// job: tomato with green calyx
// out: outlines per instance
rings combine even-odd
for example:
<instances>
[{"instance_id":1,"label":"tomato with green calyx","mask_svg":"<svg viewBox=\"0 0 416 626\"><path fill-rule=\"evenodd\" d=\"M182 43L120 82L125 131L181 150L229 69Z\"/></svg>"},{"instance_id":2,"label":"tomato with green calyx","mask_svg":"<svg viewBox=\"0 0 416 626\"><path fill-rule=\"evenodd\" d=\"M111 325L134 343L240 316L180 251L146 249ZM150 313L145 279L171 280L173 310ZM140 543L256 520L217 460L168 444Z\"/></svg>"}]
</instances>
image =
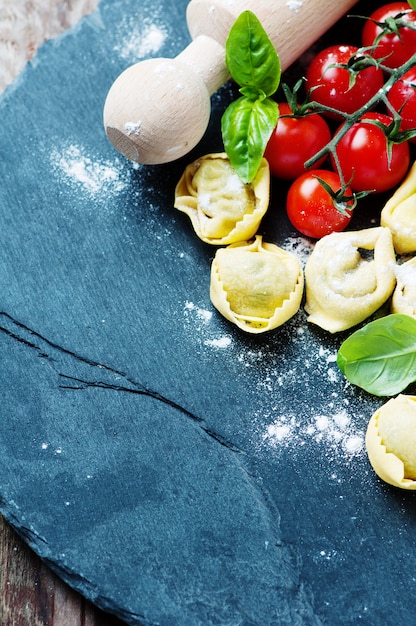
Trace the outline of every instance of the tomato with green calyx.
<instances>
[{"instance_id":1,"label":"tomato with green calyx","mask_svg":"<svg viewBox=\"0 0 416 626\"><path fill-rule=\"evenodd\" d=\"M322 50L313 58L306 71L306 85L310 93L311 100L319 104L347 114L352 114L366 104L381 88L384 82L384 76L382 71L374 66L368 66L362 53L356 46L348 45L335 45ZM324 111L329 117L339 119L339 115L334 111Z\"/></svg>"},{"instance_id":2,"label":"tomato with green calyx","mask_svg":"<svg viewBox=\"0 0 416 626\"><path fill-rule=\"evenodd\" d=\"M407 131L414 129L416 134L416 66L407 71L399 80L398 79L389 91L387 96L389 101L395 110L400 113L401 119L400 130ZM416 137L412 137L409 141L416 142Z\"/></svg>"},{"instance_id":3,"label":"tomato with green calyx","mask_svg":"<svg viewBox=\"0 0 416 626\"><path fill-rule=\"evenodd\" d=\"M342 184L339 175L335 172L328 170L318 169L310 172L306 172L294 181L288 191L286 207L288 217L293 226L301 233L316 240L332 232L338 232L344 230L351 220L355 202L351 188Z\"/></svg>"},{"instance_id":4,"label":"tomato with green calyx","mask_svg":"<svg viewBox=\"0 0 416 626\"><path fill-rule=\"evenodd\" d=\"M389 130L393 122L391 117L381 113L371 112L366 114L348 130L338 142L335 149L339 165L344 178L355 192L382 192L390 189L401 181L408 169L410 162L410 152L408 142L396 143L388 137ZM336 168L336 162L333 154L331 157L332 167Z\"/></svg>"},{"instance_id":5,"label":"tomato with green calyx","mask_svg":"<svg viewBox=\"0 0 416 626\"><path fill-rule=\"evenodd\" d=\"M318 114L308 114L292 117L292 109L288 103L278 103L280 117L267 145L264 156L268 161L272 175L282 179L293 180L305 172L304 163L313 157L319 151L327 145L331 138L330 130L326 121ZM327 157L325 155L314 164L313 169L321 166Z\"/></svg>"},{"instance_id":6,"label":"tomato with green calyx","mask_svg":"<svg viewBox=\"0 0 416 626\"><path fill-rule=\"evenodd\" d=\"M416 13L407 2L392 2L384 5L375 10L366 21L362 33L362 42L363 46L371 48L371 55L375 58L381 60L386 67L393 68L398 68L411 58L416 51ZM406 27L406 22L413 25Z\"/></svg>"}]
</instances>

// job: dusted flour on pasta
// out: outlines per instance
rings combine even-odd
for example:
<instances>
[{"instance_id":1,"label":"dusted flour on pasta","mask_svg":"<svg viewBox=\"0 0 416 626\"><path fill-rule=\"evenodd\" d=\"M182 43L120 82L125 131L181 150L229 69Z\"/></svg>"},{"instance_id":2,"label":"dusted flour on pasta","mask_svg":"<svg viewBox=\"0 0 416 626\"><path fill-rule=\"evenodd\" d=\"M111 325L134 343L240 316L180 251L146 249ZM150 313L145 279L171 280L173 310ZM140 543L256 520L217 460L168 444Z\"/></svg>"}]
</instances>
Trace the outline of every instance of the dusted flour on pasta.
<instances>
[{"instance_id":1,"label":"dusted flour on pasta","mask_svg":"<svg viewBox=\"0 0 416 626\"><path fill-rule=\"evenodd\" d=\"M252 183L246 184L240 180L225 153L211 153L196 160L187 166L176 186L174 207L187 215L190 219L196 235L204 242L213 245L225 245L246 240L254 236L269 205L270 175L268 163L264 158Z\"/></svg>"},{"instance_id":2,"label":"dusted flour on pasta","mask_svg":"<svg viewBox=\"0 0 416 626\"><path fill-rule=\"evenodd\" d=\"M396 282L395 271L396 261L391 231L384 227L376 227L355 231L338 232L325 236L319 240L305 266L306 294L305 310L309 313L308 321L332 333L339 332L350 328L366 319L378 309L392 295Z\"/></svg>"},{"instance_id":3,"label":"dusted flour on pasta","mask_svg":"<svg viewBox=\"0 0 416 626\"><path fill-rule=\"evenodd\" d=\"M218 250L213 260L211 270L210 295L212 303L223 316L246 332L257 333L272 330L283 324L296 314L299 309L303 292L303 273L300 261L296 256L275 245L263 242L261 235L257 235L254 241L243 241Z\"/></svg>"},{"instance_id":4,"label":"dusted flour on pasta","mask_svg":"<svg viewBox=\"0 0 416 626\"><path fill-rule=\"evenodd\" d=\"M391 305L391 312L405 314L410 316L416 318L416 257L415 257L397 266L396 271L397 285L393 293Z\"/></svg>"}]
</instances>

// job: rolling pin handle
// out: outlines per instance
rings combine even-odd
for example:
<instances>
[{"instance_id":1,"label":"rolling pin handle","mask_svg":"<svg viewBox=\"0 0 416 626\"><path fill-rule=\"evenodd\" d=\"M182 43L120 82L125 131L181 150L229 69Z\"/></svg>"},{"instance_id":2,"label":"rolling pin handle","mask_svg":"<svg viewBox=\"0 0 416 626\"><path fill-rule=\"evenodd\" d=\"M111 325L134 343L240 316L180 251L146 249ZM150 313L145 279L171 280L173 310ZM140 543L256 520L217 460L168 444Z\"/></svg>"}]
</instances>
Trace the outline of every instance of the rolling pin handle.
<instances>
[{"instance_id":1,"label":"rolling pin handle","mask_svg":"<svg viewBox=\"0 0 416 626\"><path fill-rule=\"evenodd\" d=\"M199 75L211 96L230 78L225 62L225 50L223 46L215 40L208 36L204 35L200 35L192 41L183 52L178 55L177 60L181 63L188 65L191 71Z\"/></svg>"},{"instance_id":2,"label":"rolling pin handle","mask_svg":"<svg viewBox=\"0 0 416 626\"><path fill-rule=\"evenodd\" d=\"M211 107L210 97L229 77L225 63L225 52L223 47L216 41L202 34L191 42L187 48L174 59L149 59L127 68L114 82L107 96L104 108L104 124L107 135L116 150L131 160L146 164L159 164L173 161L187 154L200 140L205 132L209 122Z\"/></svg>"}]
</instances>

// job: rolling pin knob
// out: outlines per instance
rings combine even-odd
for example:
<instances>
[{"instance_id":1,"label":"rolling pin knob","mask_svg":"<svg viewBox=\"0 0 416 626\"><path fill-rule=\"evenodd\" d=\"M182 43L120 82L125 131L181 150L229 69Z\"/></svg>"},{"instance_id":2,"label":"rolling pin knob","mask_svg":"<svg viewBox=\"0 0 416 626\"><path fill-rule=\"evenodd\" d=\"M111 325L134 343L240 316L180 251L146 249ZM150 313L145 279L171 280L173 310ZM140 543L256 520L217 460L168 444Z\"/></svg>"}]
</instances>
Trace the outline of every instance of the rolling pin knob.
<instances>
[{"instance_id":1,"label":"rolling pin knob","mask_svg":"<svg viewBox=\"0 0 416 626\"><path fill-rule=\"evenodd\" d=\"M185 155L200 141L208 125L211 109L210 97L229 77L225 62L225 51L222 45L210 37L201 35L191 42L187 48L174 59L147 59L128 68L116 79L108 93L104 108L104 125L108 138L117 150L131 160L146 164L160 164L173 161Z\"/></svg>"}]
</instances>

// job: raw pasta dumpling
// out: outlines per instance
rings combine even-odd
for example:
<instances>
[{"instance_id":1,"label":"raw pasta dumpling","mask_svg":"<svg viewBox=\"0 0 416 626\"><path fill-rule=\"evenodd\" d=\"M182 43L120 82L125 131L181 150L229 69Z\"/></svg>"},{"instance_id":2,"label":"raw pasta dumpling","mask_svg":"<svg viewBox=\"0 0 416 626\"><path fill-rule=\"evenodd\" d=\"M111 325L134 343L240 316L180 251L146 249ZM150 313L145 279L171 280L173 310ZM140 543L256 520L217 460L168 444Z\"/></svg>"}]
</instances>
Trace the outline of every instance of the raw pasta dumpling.
<instances>
[{"instance_id":1,"label":"raw pasta dumpling","mask_svg":"<svg viewBox=\"0 0 416 626\"><path fill-rule=\"evenodd\" d=\"M315 324L332 333L345 330L361 322L377 310L391 295L396 284L395 271L395 256L390 229L380 227L376 227L357 231L331 233L318 241L305 266L306 292L305 309L309 315L308 321Z\"/></svg>"},{"instance_id":2,"label":"raw pasta dumpling","mask_svg":"<svg viewBox=\"0 0 416 626\"><path fill-rule=\"evenodd\" d=\"M396 271L397 284L392 296L391 313L400 313L408 315L416 319L416 256L406 262L397 266Z\"/></svg>"},{"instance_id":3,"label":"raw pasta dumpling","mask_svg":"<svg viewBox=\"0 0 416 626\"><path fill-rule=\"evenodd\" d=\"M373 415L368 426L366 436L366 448L371 465L379 477L387 483L400 488L414 490L416 489L416 396L401 394L382 405Z\"/></svg>"},{"instance_id":4,"label":"raw pasta dumpling","mask_svg":"<svg viewBox=\"0 0 416 626\"><path fill-rule=\"evenodd\" d=\"M237 243L218 250L213 261L211 271L210 296L213 304L222 315L243 330L252 333L258 333L274 329L290 319L299 309L303 293L304 278L300 260L293 254L284 250L273 244L263 242L262 237L258 235L253 242L246 241Z\"/></svg>"},{"instance_id":5,"label":"raw pasta dumpling","mask_svg":"<svg viewBox=\"0 0 416 626\"><path fill-rule=\"evenodd\" d=\"M270 189L270 173L268 163L263 157L258 171L252 183L243 183L234 169L225 153L217 153L204 156L187 166L175 190L175 208L187 214L198 237L207 243L215 245L224 245L248 239L254 236L269 205Z\"/></svg>"},{"instance_id":6,"label":"raw pasta dumpling","mask_svg":"<svg viewBox=\"0 0 416 626\"><path fill-rule=\"evenodd\" d=\"M404 181L387 202L381 211L380 224L390 229L393 236L393 242L395 249L398 254L404 254L416 252L416 162L410 170Z\"/></svg>"}]
</instances>

